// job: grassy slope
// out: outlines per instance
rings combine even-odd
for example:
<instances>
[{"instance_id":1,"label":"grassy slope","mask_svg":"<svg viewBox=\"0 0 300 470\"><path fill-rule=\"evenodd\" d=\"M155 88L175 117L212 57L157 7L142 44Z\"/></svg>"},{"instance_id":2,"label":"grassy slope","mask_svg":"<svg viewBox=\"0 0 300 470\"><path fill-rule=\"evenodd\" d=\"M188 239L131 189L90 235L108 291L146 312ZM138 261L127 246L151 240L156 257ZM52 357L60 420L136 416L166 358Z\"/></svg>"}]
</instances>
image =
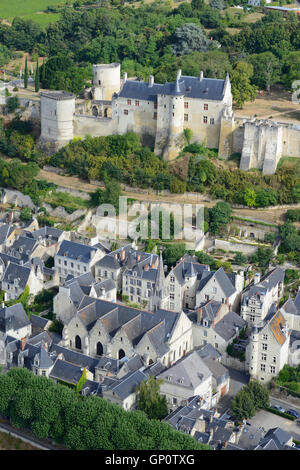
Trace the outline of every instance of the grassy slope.
<instances>
[{"instance_id":1,"label":"grassy slope","mask_svg":"<svg viewBox=\"0 0 300 470\"><path fill-rule=\"evenodd\" d=\"M40 24L42 27L46 27L50 22L54 22L59 19L60 14L50 13L36 13L45 11L48 6L56 6L60 4L64 4L69 2L66 0L10 0L0 0L0 18L4 19L10 22L17 16L26 19L26 20L31 19L36 22Z\"/></svg>"}]
</instances>

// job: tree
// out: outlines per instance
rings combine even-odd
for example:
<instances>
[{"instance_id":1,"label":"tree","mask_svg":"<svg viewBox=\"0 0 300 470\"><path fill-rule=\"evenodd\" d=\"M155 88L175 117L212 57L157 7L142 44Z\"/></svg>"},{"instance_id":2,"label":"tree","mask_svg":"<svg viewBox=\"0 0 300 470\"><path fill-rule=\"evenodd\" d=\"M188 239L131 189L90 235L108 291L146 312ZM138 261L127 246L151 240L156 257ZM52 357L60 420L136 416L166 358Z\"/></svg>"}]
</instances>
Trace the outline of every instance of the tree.
<instances>
[{"instance_id":1,"label":"tree","mask_svg":"<svg viewBox=\"0 0 300 470\"><path fill-rule=\"evenodd\" d=\"M210 233L215 234L219 233L220 231L224 229L229 222L232 211L231 207L227 203L223 202L218 202L213 208L209 209L209 216L210 220L209 225L209 229Z\"/></svg>"},{"instance_id":2,"label":"tree","mask_svg":"<svg viewBox=\"0 0 300 470\"><path fill-rule=\"evenodd\" d=\"M38 92L40 87L40 80L39 65L39 61L37 57L37 60L35 74L35 92Z\"/></svg>"},{"instance_id":3,"label":"tree","mask_svg":"<svg viewBox=\"0 0 300 470\"><path fill-rule=\"evenodd\" d=\"M28 86L28 61L27 56L26 54L25 62L24 79L24 88L26 89Z\"/></svg>"},{"instance_id":4,"label":"tree","mask_svg":"<svg viewBox=\"0 0 300 470\"><path fill-rule=\"evenodd\" d=\"M202 52L207 51L210 47L210 42L207 38L205 34L200 26L194 23L188 23L176 29L173 36L172 51L177 55L182 55L190 53L194 51L198 51Z\"/></svg>"},{"instance_id":5,"label":"tree","mask_svg":"<svg viewBox=\"0 0 300 470\"><path fill-rule=\"evenodd\" d=\"M167 404L166 397L160 395L160 387L163 382L162 380L158 380L153 377L149 377L148 382L144 381L137 387L138 399L138 409L145 412L149 419L157 419L162 420L168 413L168 409Z\"/></svg>"},{"instance_id":6,"label":"tree","mask_svg":"<svg viewBox=\"0 0 300 470\"><path fill-rule=\"evenodd\" d=\"M239 61L236 65L232 73L231 78L232 92L233 98L238 108L242 108L244 103L247 101L254 101L256 96L257 91L256 86L252 85L250 81L253 75L253 66L245 62Z\"/></svg>"},{"instance_id":7,"label":"tree","mask_svg":"<svg viewBox=\"0 0 300 470\"><path fill-rule=\"evenodd\" d=\"M205 1L203 0L192 0L191 3L191 5L192 9L196 10L200 10L204 7L205 3Z\"/></svg>"},{"instance_id":8,"label":"tree","mask_svg":"<svg viewBox=\"0 0 300 470\"><path fill-rule=\"evenodd\" d=\"M184 134L184 136L188 145L189 145L191 140L193 136L193 131L189 128L185 128L183 132Z\"/></svg>"},{"instance_id":9,"label":"tree","mask_svg":"<svg viewBox=\"0 0 300 470\"><path fill-rule=\"evenodd\" d=\"M280 77L281 68L279 60L272 52L262 52L264 53L257 54L250 56L249 61L254 66L255 73L252 79L253 83L259 87L265 89L270 93L270 88L275 82L279 81Z\"/></svg>"},{"instance_id":10,"label":"tree","mask_svg":"<svg viewBox=\"0 0 300 470\"><path fill-rule=\"evenodd\" d=\"M163 252L163 256L164 260L169 267L170 267L176 263L185 253L186 252L186 248L184 243L181 243L177 244L171 244L166 247L166 248Z\"/></svg>"},{"instance_id":11,"label":"tree","mask_svg":"<svg viewBox=\"0 0 300 470\"><path fill-rule=\"evenodd\" d=\"M245 386L232 400L230 405L230 409L233 415L236 419L239 422L252 417L255 415L257 410L254 403L252 395L248 391Z\"/></svg>"},{"instance_id":12,"label":"tree","mask_svg":"<svg viewBox=\"0 0 300 470\"><path fill-rule=\"evenodd\" d=\"M263 409L267 407L269 407L270 401L270 395L269 391L266 386L263 385L256 380L252 380L248 385L248 390L251 395L256 408L259 409Z\"/></svg>"},{"instance_id":13,"label":"tree","mask_svg":"<svg viewBox=\"0 0 300 470\"><path fill-rule=\"evenodd\" d=\"M19 100L17 96L13 96L13 97L8 98L7 103L7 108L9 113L11 113L15 111L19 106Z\"/></svg>"},{"instance_id":14,"label":"tree","mask_svg":"<svg viewBox=\"0 0 300 470\"><path fill-rule=\"evenodd\" d=\"M22 209L20 215L20 219L23 221L30 221L32 218L32 213L30 208L28 207L26 207Z\"/></svg>"},{"instance_id":15,"label":"tree","mask_svg":"<svg viewBox=\"0 0 300 470\"><path fill-rule=\"evenodd\" d=\"M242 265L246 263L247 261L247 257L240 252L239 252L235 254L234 261L235 264Z\"/></svg>"},{"instance_id":16,"label":"tree","mask_svg":"<svg viewBox=\"0 0 300 470\"><path fill-rule=\"evenodd\" d=\"M213 9L223 10L223 0L210 0L210 7Z\"/></svg>"}]
</instances>

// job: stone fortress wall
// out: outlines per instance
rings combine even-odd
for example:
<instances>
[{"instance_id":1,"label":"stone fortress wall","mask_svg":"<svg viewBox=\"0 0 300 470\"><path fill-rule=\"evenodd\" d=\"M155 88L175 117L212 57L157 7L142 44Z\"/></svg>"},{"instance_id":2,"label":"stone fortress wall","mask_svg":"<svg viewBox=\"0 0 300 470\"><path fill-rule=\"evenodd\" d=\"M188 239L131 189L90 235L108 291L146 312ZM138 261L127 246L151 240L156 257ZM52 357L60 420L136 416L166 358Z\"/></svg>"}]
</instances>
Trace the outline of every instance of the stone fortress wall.
<instances>
[{"instance_id":1,"label":"stone fortress wall","mask_svg":"<svg viewBox=\"0 0 300 470\"><path fill-rule=\"evenodd\" d=\"M220 158L228 159L233 153L241 153L240 169L260 168L265 175L275 173L280 156L300 157L300 126L267 120L248 119L235 116L232 107L232 97L229 76L222 80L204 78L202 71L199 77L183 77L179 69L175 83L155 84L152 75L147 83L127 79L127 73L120 79L120 63L93 65L93 86L85 92L85 100L77 100L73 94L59 91L41 92L40 97L41 142L51 142L57 149L77 136L82 138L87 134L95 136L105 136L113 134L122 134L132 131L140 134L144 144L154 147L155 153L162 154L165 159L170 160L176 157L185 143L183 132L187 127L193 131L192 141L205 142L207 147L218 149ZM193 95L190 84L198 92ZM34 107L34 114L38 113L38 106Z\"/></svg>"}]
</instances>

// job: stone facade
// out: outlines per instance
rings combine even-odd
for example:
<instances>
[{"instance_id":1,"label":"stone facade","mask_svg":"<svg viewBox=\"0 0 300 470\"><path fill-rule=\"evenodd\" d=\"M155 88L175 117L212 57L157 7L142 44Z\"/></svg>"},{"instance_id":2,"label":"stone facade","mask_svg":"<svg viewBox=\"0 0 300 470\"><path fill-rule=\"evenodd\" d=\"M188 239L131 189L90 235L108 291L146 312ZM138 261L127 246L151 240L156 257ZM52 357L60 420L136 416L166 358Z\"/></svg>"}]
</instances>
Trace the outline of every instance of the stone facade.
<instances>
[{"instance_id":1,"label":"stone facade","mask_svg":"<svg viewBox=\"0 0 300 470\"><path fill-rule=\"evenodd\" d=\"M205 78L201 72L199 77L183 76L179 69L175 83L155 84L152 75L147 83L137 80L128 80L126 72L120 80L120 64L93 64L93 80L92 87L84 91L84 100L78 100L70 93L59 91L40 92L40 101L27 100L21 103L25 106L24 118L38 121L40 116L41 131L40 142L51 153L66 144L76 136L84 138L87 134L94 136L106 136L114 134L124 134L131 131L141 135L142 144L154 147L155 153L169 160L176 158L185 143L184 130L188 128L193 132L192 142L204 142L208 148L218 148L220 158L228 159L233 153L241 153L240 169L260 168L265 175L274 173L281 156L300 157L300 125L251 118L242 118L235 115L232 109L232 97L229 75L224 80Z\"/></svg>"}]
</instances>

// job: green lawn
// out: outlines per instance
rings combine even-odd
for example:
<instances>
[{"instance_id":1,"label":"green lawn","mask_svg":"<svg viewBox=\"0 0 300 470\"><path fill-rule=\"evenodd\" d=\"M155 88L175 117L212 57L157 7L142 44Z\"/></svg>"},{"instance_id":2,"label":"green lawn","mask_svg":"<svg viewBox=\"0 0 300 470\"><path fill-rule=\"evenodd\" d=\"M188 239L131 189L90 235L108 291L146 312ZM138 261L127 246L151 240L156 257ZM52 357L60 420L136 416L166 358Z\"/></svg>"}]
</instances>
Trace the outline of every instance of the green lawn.
<instances>
[{"instance_id":1,"label":"green lawn","mask_svg":"<svg viewBox=\"0 0 300 470\"><path fill-rule=\"evenodd\" d=\"M46 25L51 21L55 21L59 15L51 13L49 14L35 14L38 12L45 11L48 6L53 6L62 5L70 2L66 0L0 0L0 18L12 21L15 16L23 17L27 19L32 19L38 22L42 25Z\"/></svg>"},{"instance_id":2,"label":"green lawn","mask_svg":"<svg viewBox=\"0 0 300 470\"><path fill-rule=\"evenodd\" d=\"M60 17L60 13L48 13L42 14L32 13L34 14L19 15L17 16L21 16L23 20L29 20L31 19L36 22L39 23L42 28L46 28L46 27L49 23L53 23L57 21Z\"/></svg>"}]
</instances>

